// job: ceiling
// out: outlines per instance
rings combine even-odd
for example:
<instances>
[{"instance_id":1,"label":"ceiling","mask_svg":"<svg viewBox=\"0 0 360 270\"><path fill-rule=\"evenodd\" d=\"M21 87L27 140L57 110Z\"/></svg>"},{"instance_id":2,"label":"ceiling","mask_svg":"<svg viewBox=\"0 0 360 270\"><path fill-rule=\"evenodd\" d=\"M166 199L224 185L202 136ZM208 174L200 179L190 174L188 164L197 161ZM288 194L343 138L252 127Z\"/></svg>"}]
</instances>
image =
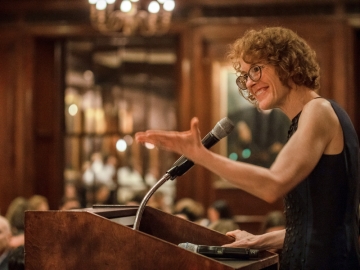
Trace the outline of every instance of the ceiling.
<instances>
[{"instance_id":1,"label":"ceiling","mask_svg":"<svg viewBox=\"0 0 360 270\"><path fill-rule=\"evenodd\" d=\"M173 21L187 21L197 17L236 17L269 16L319 15L338 15L360 16L360 1L356 0L250 0L175 0L176 6L173 15ZM19 21L37 24L46 22L49 23L70 23L74 24L85 23L89 23L89 5L88 0L2 0L0 7L0 24L5 24L18 23Z\"/></svg>"}]
</instances>

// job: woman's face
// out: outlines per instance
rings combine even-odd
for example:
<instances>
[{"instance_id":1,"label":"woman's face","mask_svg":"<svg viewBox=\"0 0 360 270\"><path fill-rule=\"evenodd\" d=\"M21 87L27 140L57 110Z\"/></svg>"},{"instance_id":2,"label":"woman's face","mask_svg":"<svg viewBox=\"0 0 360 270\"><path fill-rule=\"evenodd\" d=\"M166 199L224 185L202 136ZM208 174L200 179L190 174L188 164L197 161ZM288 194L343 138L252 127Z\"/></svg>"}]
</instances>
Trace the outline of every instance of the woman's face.
<instances>
[{"instance_id":1,"label":"woman's face","mask_svg":"<svg viewBox=\"0 0 360 270\"><path fill-rule=\"evenodd\" d=\"M269 64L265 64L260 62L251 64L245 63L242 59L240 60L241 66L241 73L247 73L252 66L256 65L261 66L261 78L255 82L248 78L246 82L247 88L256 99L260 109L265 110L282 107L281 106L286 97L289 92L289 87L283 85L275 71L275 67Z\"/></svg>"}]
</instances>

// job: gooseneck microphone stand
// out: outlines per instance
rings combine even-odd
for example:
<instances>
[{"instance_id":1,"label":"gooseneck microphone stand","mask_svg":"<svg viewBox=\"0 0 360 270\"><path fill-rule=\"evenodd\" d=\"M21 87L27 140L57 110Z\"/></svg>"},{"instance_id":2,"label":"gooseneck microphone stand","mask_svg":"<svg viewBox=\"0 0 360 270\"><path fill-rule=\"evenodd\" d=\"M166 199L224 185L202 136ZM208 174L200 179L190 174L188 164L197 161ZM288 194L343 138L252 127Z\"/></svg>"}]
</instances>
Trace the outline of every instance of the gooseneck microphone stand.
<instances>
[{"instance_id":1,"label":"gooseneck microphone stand","mask_svg":"<svg viewBox=\"0 0 360 270\"><path fill-rule=\"evenodd\" d=\"M134 230L138 230L142 214L144 210L146 204L150 198L161 185L170 179L173 180L177 177L182 175L191 168L195 164L190 160L185 157L186 156L181 156L173 165L171 169L167 171L165 175L154 185L144 197L137 211L133 228ZM234 126L232 122L229 118L225 117L218 122L215 126L202 140L202 144L208 149L215 144L221 139L227 136L233 130Z\"/></svg>"},{"instance_id":2,"label":"gooseneck microphone stand","mask_svg":"<svg viewBox=\"0 0 360 270\"><path fill-rule=\"evenodd\" d=\"M176 173L178 168L177 166L173 166L170 170L168 170L164 176L147 192L138 208L135 218L134 224L133 226L133 230L139 230L141 218L146 205L151 196L155 193L157 189L170 179L173 180L176 178Z\"/></svg>"}]
</instances>

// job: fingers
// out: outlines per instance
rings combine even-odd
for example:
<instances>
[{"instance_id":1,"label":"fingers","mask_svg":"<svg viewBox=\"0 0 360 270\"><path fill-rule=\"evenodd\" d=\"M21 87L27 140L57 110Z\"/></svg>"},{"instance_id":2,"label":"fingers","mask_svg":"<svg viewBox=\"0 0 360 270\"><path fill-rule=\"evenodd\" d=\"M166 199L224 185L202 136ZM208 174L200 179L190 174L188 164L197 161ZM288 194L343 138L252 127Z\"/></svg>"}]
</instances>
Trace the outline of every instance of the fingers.
<instances>
[{"instance_id":1,"label":"fingers","mask_svg":"<svg viewBox=\"0 0 360 270\"><path fill-rule=\"evenodd\" d=\"M197 117L193 117L191 120L190 130L185 132L166 131L156 130L150 130L143 132L137 132L135 135L135 140L140 143L143 143L148 142L160 147L164 144L168 147L168 143L172 141L179 140L181 136L188 135L192 134L192 135L197 137L200 138L199 123L199 121Z\"/></svg>"},{"instance_id":2,"label":"fingers","mask_svg":"<svg viewBox=\"0 0 360 270\"><path fill-rule=\"evenodd\" d=\"M190 126L192 130L194 128L198 129L198 127L199 121L197 117L193 117L191 120Z\"/></svg>"},{"instance_id":3,"label":"fingers","mask_svg":"<svg viewBox=\"0 0 360 270\"><path fill-rule=\"evenodd\" d=\"M155 146L155 143L153 139L152 140L150 135L149 137L149 133L148 131L146 132L139 132L135 134L135 140L139 143L153 143Z\"/></svg>"},{"instance_id":4,"label":"fingers","mask_svg":"<svg viewBox=\"0 0 360 270\"><path fill-rule=\"evenodd\" d=\"M135 135L135 140L138 142L144 142L145 136L146 138L146 133L144 132L137 132Z\"/></svg>"},{"instance_id":5,"label":"fingers","mask_svg":"<svg viewBox=\"0 0 360 270\"><path fill-rule=\"evenodd\" d=\"M178 137L179 132L169 131L147 130L149 131L143 132L139 132L135 134L135 140L139 143L148 143L152 144L157 147L164 150L169 151L175 152L181 154L179 150L176 146L181 144Z\"/></svg>"},{"instance_id":6,"label":"fingers","mask_svg":"<svg viewBox=\"0 0 360 270\"><path fill-rule=\"evenodd\" d=\"M236 239L236 235L239 233L241 233L241 230L237 230L239 229L231 231L230 231L226 233L226 236L232 237L232 238Z\"/></svg>"},{"instance_id":7,"label":"fingers","mask_svg":"<svg viewBox=\"0 0 360 270\"><path fill-rule=\"evenodd\" d=\"M190 131L193 137L194 139L195 137L195 142L197 142L197 146L201 146L201 134L199 128L199 121L197 117L193 117L191 120L191 124Z\"/></svg>"},{"instance_id":8,"label":"fingers","mask_svg":"<svg viewBox=\"0 0 360 270\"><path fill-rule=\"evenodd\" d=\"M254 236L246 231L240 230L233 230L235 231L230 231L226 233L226 235L234 238L234 242L228 244L222 245L225 247L251 247L253 244Z\"/></svg>"},{"instance_id":9,"label":"fingers","mask_svg":"<svg viewBox=\"0 0 360 270\"><path fill-rule=\"evenodd\" d=\"M235 242L223 245L221 246L224 247L238 247L236 240Z\"/></svg>"}]
</instances>

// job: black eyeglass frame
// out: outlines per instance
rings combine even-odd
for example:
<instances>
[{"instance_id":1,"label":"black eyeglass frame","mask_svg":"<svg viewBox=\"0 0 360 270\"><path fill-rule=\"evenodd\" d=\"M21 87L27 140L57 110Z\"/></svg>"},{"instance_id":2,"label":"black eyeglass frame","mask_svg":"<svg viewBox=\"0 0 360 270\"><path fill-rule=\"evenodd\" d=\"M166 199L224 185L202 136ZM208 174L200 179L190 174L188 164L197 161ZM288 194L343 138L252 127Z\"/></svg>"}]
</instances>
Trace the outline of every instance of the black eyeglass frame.
<instances>
[{"instance_id":1,"label":"black eyeglass frame","mask_svg":"<svg viewBox=\"0 0 360 270\"><path fill-rule=\"evenodd\" d=\"M248 73L244 74L239 75L236 80L237 87L238 85L239 90L243 91L244 90L248 90L246 86L247 79L249 78L254 82L256 82L260 80L262 76L262 69L266 66L264 65L254 65L249 69ZM253 76L250 75L251 71L255 68L259 68L259 75L258 79L254 79ZM244 80L244 86L242 86L242 84L240 81L241 79Z\"/></svg>"}]
</instances>

